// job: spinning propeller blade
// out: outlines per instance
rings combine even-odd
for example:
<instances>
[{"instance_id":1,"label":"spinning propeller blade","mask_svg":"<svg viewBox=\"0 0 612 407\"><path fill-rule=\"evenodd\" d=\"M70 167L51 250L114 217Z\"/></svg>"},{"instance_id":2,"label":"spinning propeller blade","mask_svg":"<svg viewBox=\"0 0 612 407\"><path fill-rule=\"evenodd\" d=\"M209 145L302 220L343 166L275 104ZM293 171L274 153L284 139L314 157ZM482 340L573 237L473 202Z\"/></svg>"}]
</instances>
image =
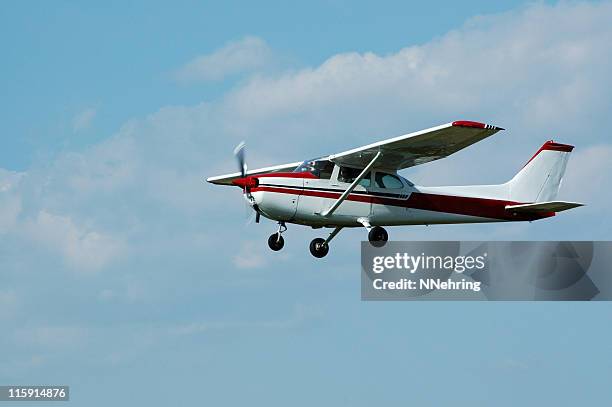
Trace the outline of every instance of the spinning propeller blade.
<instances>
[{"instance_id":1,"label":"spinning propeller blade","mask_svg":"<svg viewBox=\"0 0 612 407\"><path fill-rule=\"evenodd\" d=\"M246 145L244 141L242 141L235 147L234 152L239 168L240 173L242 179L246 176L248 168L245 157L245 149ZM251 197L249 188L245 185L243 188L244 197L247 203L246 207L249 207L255 211L255 223L259 223L260 215L259 211L251 205ZM247 221L247 225L253 222L253 215Z\"/></svg>"},{"instance_id":2,"label":"spinning propeller blade","mask_svg":"<svg viewBox=\"0 0 612 407\"><path fill-rule=\"evenodd\" d=\"M241 174L241 177L244 178L246 174L248 168L246 163L245 156L245 149L246 145L244 141L243 141L238 144L234 150L234 154L237 160L239 166L239 170Z\"/></svg>"}]
</instances>

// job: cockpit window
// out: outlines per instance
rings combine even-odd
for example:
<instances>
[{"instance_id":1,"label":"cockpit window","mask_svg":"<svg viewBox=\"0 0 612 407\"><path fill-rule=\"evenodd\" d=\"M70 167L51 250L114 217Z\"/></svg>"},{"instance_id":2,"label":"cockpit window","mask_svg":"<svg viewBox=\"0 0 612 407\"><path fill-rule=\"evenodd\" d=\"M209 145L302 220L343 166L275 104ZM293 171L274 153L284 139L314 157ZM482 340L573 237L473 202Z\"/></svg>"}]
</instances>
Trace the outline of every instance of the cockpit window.
<instances>
[{"instance_id":1,"label":"cockpit window","mask_svg":"<svg viewBox=\"0 0 612 407\"><path fill-rule=\"evenodd\" d=\"M314 159L312 160L308 160L303 162L299 167L294 170L294 172L309 172L318 177L322 179L330 179L334 166L333 162L326 160Z\"/></svg>"},{"instance_id":2,"label":"cockpit window","mask_svg":"<svg viewBox=\"0 0 612 407\"><path fill-rule=\"evenodd\" d=\"M401 180L397 176L385 173L377 172L375 175L375 182L377 187L382 188L395 189L399 189L403 188L403 184Z\"/></svg>"}]
</instances>

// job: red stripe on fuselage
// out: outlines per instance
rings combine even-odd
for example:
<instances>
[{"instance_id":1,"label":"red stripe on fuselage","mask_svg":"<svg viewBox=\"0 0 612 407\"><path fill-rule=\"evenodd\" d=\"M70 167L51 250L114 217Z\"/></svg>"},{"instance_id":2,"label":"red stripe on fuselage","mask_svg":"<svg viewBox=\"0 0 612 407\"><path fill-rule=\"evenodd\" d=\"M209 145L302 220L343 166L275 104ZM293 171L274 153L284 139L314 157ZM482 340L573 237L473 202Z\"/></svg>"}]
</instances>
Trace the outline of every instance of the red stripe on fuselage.
<instances>
[{"instance_id":1,"label":"red stripe on fuselage","mask_svg":"<svg viewBox=\"0 0 612 407\"><path fill-rule=\"evenodd\" d=\"M535 220L554 216L554 212L538 214L512 214L505 210L505 206L520 204L520 202L482 198L441 195L412 192L408 199L396 199L357 194L349 194L347 200L359 202L402 207L424 210L504 220L521 221ZM288 194L311 196L333 199L339 198L342 194L332 192L296 189L278 187L260 186L251 190L251 192L261 191Z\"/></svg>"}]
</instances>

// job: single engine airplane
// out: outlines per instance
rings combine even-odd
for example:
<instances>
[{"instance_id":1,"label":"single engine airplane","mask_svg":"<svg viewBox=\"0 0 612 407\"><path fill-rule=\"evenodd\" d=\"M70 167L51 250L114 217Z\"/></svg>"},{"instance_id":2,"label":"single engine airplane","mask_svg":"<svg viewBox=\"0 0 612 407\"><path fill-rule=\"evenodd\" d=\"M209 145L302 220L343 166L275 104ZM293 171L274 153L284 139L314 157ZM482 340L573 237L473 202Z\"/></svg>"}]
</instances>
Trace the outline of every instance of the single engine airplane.
<instances>
[{"instance_id":1,"label":"single engine airplane","mask_svg":"<svg viewBox=\"0 0 612 407\"><path fill-rule=\"evenodd\" d=\"M496 185L442 186L434 187L417 186L397 173L397 171L446 157L504 129L483 123L468 121L456 121L378 142L343 152L314 159L252 170L247 170L243 142L234 151L240 168L239 172L207 178L213 184L239 186L254 212L257 224L262 216L278 222L278 231L269 237L268 244L273 251L281 250L284 245L283 233L287 230L286 223L305 225L314 228L334 228L326 238L315 238L310 244L310 253L317 258L326 256L332 239L345 227L365 227L368 231L368 240L375 246L382 246L389 238L384 226L530 221L551 217L559 212L583 205L575 202L555 201L570 153L575 147L548 140L510 181Z\"/></svg>"}]
</instances>

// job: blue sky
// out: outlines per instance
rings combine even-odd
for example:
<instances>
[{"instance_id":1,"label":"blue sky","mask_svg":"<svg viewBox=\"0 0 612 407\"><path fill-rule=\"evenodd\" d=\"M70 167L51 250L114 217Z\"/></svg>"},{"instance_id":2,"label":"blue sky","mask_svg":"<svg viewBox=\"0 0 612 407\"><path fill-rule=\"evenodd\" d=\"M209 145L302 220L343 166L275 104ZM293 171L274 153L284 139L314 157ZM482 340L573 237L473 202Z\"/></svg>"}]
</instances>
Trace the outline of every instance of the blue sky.
<instances>
[{"instance_id":1,"label":"blue sky","mask_svg":"<svg viewBox=\"0 0 612 407\"><path fill-rule=\"evenodd\" d=\"M470 239L475 240L610 239L609 209L612 162L609 112L612 107L612 4L608 2L527 3L519 2L480 2L363 3L334 1L285 4L109 2L103 5L68 2L5 4L1 18L3 147L0 153L0 320L3 325L0 384L69 383L73 405L108 405L120 398L142 405L245 404L290 405L366 405L403 402L419 405L543 405L610 404L607 380L612 372L611 319L606 304L454 303L364 303L359 300L359 259L354 253L365 233L361 230L343 231L324 260L315 260L307 251L308 242L321 233L290 225L283 252L271 253L265 243L275 224L269 221L244 227L245 213L239 191L203 184L203 177L235 170L231 150L241 140L247 140L250 167L290 162L334 152L457 119L481 120L508 129L450 158L401 173L409 179L427 185L500 182L510 178L547 138L576 145L560 197L588 205L546 221L527 224L391 228L391 239ZM100 385L114 390L100 395Z\"/></svg>"}]
</instances>

